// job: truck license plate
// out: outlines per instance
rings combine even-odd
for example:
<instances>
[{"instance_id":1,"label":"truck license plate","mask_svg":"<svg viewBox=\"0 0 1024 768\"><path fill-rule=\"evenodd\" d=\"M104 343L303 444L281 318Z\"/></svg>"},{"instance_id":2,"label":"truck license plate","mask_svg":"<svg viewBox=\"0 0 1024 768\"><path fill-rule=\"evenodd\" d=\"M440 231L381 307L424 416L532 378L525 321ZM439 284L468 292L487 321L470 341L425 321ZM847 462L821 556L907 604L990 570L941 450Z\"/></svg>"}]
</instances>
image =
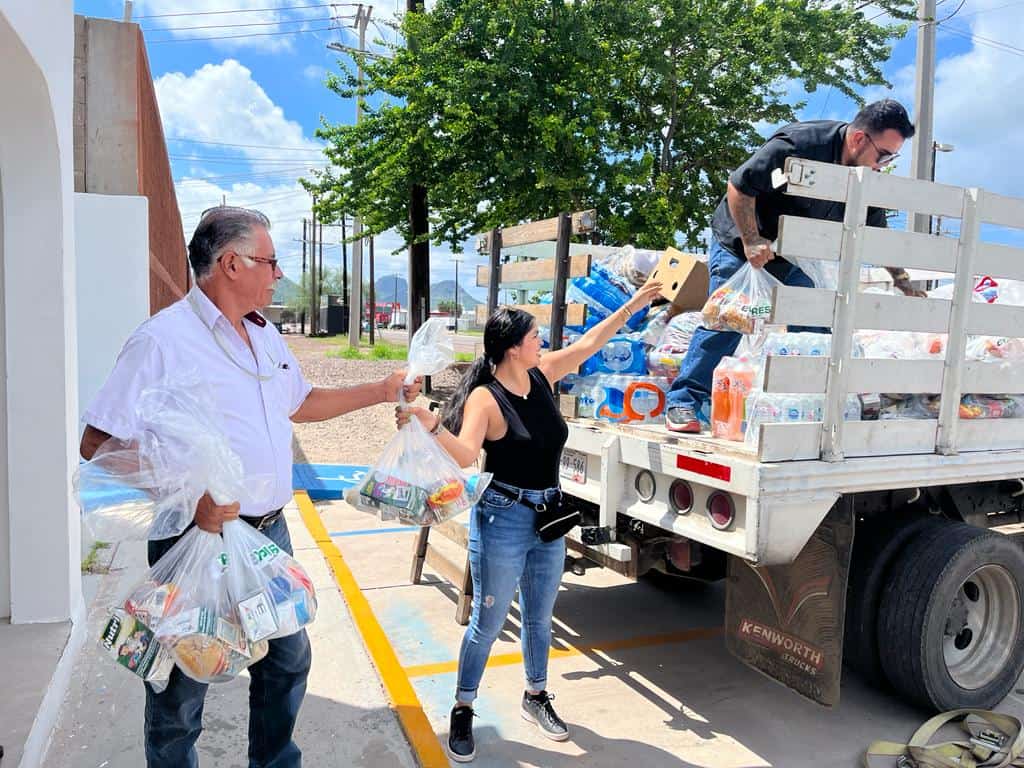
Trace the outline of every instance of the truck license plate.
<instances>
[{"instance_id":1,"label":"truck license plate","mask_svg":"<svg viewBox=\"0 0 1024 768\"><path fill-rule=\"evenodd\" d=\"M587 454L577 451L569 449L564 449L561 455L559 476L564 479L581 484L586 483L587 458Z\"/></svg>"}]
</instances>

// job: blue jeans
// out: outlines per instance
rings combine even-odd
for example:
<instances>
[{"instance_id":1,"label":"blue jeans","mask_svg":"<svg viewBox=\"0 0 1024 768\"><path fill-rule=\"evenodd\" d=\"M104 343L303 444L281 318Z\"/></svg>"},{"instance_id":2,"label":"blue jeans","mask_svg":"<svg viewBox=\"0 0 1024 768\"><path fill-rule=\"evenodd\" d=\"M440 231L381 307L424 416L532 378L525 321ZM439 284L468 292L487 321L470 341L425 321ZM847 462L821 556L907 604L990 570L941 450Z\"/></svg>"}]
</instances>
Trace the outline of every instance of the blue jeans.
<instances>
[{"instance_id":1,"label":"blue jeans","mask_svg":"<svg viewBox=\"0 0 1024 768\"><path fill-rule=\"evenodd\" d=\"M521 612L521 640L527 689L545 690L553 610L563 572L566 552L564 538L545 543L535 533L535 509L488 488L471 513L469 551L473 589L473 603L471 620L463 639L460 651L456 697L459 701L468 703L474 701L493 644L504 624L517 587ZM523 490L521 497L535 504L545 500L554 501L554 491Z\"/></svg>"},{"instance_id":2,"label":"blue jeans","mask_svg":"<svg viewBox=\"0 0 1024 768\"><path fill-rule=\"evenodd\" d=\"M714 369L723 358L735 352L741 339L741 334L729 331L713 331L700 327L694 332L677 377L672 384L666 399L666 407L680 406L692 409L705 423L709 421L708 409ZM717 240L711 239L708 264L710 273L709 296L739 270L747 261L724 248ZM765 269L781 282L789 286L814 287L812 280L796 266L779 259L768 261ZM791 327L792 331L829 332L823 328Z\"/></svg>"},{"instance_id":3,"label":"blue jeans","mask_svg":"<svg viewBox=\"0 0 1024 768\"><path fill-rule=\"evenodd\" d=\"M270 641L267 656L250 667L248 750L249 768L298 768L301 764L301 751L292 739L294 725L304 696L311 659L310 645L304 629L290 636ZM145 732L145 751L148 768L196 768L199 761L194 745L202 730L202 715L207 686L192 680L175 667L166 690L158 693L146 683ZM292 547L286 522L283 516L261 532L291 555ZM151 566L176 542L177 538L148 542L148 558Z\"/></svg>"}]
</instances>

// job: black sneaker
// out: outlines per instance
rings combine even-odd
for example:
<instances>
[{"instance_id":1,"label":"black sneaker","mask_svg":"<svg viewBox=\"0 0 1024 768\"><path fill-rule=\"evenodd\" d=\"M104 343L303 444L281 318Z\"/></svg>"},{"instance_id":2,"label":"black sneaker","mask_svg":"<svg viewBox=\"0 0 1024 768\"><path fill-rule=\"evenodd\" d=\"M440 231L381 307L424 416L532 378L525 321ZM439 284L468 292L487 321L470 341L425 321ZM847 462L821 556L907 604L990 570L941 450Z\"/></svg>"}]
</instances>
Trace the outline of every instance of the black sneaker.
<instances>
[{"instance_id":1,"label":"black sneaker","mask_svg":"<svg viewBox=\"0 0 1024 768\"><path fill-rule=\"evenodd\" d=\"M541 733L550 739L558 741L563 741L569 739L569 734L567 726L555 712L551 703L554 696L542 690L539 694L534 695L524 692L521 709L522 718L536 723Z\"/></svg>"},{"instance_id":2,"label":"black sneaker","mask_svg":"<svg viewBox=\"0 0 1024 768\"><path fill-rule=\"evenodd\" d=\"M684 433L698 433L702 430L700 423L692 409L680 406L676 406L667 408L666 415L666 428L670 431Z\"/></svg>"},{"instance_id":3,"label":"black sneaker","mask_svg":"<svg viewBox=\"0 0 1024 768\"><path fill-rule=\"evenodd\" d=\"M472 707L466 706L454 706L451 712L450 721L450 730L448 740L448 748L450 756L454 761L462 763L472 761L475 757L475 745L472 730L472 721L474 714Z\"/></svg>"}]
</instances>

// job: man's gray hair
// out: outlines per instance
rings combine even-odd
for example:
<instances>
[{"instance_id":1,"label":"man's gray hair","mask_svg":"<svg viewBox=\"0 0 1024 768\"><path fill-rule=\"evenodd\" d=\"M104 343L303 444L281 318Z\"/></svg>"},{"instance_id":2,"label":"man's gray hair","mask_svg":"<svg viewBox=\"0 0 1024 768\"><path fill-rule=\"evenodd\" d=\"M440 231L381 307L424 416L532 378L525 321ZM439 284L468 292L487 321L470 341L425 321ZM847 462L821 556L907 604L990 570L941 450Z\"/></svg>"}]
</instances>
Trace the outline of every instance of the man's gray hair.
<instances>
[{"instance_id":1,"label":"man's gray hair","mask_svg":"<svg viewBox=\"0 0 1024 768\"><path fill-rule=\"evenodd\" d=\"M270 229L270 223L266 216L258 211L244 208L228 206L218 206L204 212L188 246L188 257L197 281L200 281L209 275L213 265L228 248L241 242L249 243L255 227Z\"/></svg>"}]
</instances>

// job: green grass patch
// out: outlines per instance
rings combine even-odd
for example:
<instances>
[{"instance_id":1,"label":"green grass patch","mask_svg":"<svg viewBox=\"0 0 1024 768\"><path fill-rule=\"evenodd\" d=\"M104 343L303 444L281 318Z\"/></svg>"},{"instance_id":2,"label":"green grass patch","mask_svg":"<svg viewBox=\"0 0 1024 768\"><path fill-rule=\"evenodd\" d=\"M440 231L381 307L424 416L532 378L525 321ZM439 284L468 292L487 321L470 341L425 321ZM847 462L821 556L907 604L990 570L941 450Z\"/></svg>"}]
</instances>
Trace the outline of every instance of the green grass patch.
<instances>
[{"instance_id":1,"label":"green grass patch","mask_svg":"<svg viewBox=\"0 0 1024 768\"><path fill-rule=\"evenodd\" d=\"M103 574L109 571L108 566L100 564L100 553L111 546L108 542L97 541L92 544L89 552L82 562L81 567L82 573L95 574Z\"/></svg>"},{"instance_id":2,"label":"green grass patch","mask_svg":"<svg viewBox=\"0 0 1024 768\"><path fill-rule=\"evenodd\" d=\"M472 353L462 352L456 352L455 355L455 362L462 362L464 363L473 362L476 358Z\"/></svg>"},{"instance_id":3,"label":"green grass patch","mask_svg":"<svg viewBox=\"0 0 1024 768\"><path fill-rule=\"evenodd\" d=\"M328 357L356 360L405 360L407 356L407 346L383 341L379 341L372 347L359 347L345 346L330 350L326 353Z\"/></svg>"}]
</instances>

